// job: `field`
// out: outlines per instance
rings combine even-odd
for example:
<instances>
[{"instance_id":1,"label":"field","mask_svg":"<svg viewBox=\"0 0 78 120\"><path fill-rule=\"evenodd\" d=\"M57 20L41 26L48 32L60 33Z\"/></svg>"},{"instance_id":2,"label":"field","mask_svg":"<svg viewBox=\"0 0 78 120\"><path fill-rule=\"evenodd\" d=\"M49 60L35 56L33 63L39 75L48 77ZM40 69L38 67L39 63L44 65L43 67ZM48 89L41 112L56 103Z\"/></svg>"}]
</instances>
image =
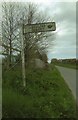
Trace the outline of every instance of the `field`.
<instances>
[{"instance_id":1,"label":"field","mask_svg":"<svg viewBox=\"0 0 78 120\"><path fill-rule=\"evenodd\" d=\"M65 63L53 63L56 65L64 67L73 69L77 69L78 71L78 64Z\"/></svg>"},{"instance_id":2,"label":"field","mask_svg":"<svg viewBox=\"0 0 78 120\"><path fill-rule=\"evenodd\" d=\"M21 67L18 67L6 72L3 71L3 86L2 99L3 97L2 103L3 101L2 106L3 110L2 112L3 118L64 118L71 118L71 120L76 117L76 106L75 101L70 90L64 81L59 72L55 67L56 66L51 65L49 70L41 69L27 69L26 72L26 85L25 89L22 85L22 82Z\"/></svg>"}]
</instances>

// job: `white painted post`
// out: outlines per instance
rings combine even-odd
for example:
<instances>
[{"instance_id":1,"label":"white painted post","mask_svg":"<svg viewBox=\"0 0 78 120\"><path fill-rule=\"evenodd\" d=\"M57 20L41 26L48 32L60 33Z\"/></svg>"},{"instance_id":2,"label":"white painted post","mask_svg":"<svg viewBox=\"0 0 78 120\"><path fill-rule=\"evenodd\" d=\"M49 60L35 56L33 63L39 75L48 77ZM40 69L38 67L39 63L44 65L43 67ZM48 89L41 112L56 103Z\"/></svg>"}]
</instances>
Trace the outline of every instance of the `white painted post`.
<instances>
[{"instance_id":1,"label":"white painted post","mask_svg":"<svg viewBox=\"0 0 78 120\"><path fill-rule=\"evenodd\" d=\"M21 43L22 47L21 50L22 48L21 52L22 64L22 73L23 85L25 88L26 84L26 79L25 66L25 61L24 48L24 39L23 30L23 26L22 24L20 31L21 29L21 34L20 32L21 36Z\"/></svg>"}]
</instances>

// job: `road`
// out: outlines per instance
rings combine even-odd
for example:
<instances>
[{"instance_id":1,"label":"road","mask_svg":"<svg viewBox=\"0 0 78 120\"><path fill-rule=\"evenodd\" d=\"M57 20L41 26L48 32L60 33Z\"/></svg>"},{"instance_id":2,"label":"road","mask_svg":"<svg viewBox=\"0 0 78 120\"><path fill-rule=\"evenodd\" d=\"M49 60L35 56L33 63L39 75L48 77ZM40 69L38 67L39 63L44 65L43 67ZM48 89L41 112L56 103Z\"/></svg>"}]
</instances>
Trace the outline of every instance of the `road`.
<instances>
[{"instance_id":1,"label":"road","mask_svg":"<svg viewBox=\"0 0 78 120\"><path fill-rule=\"evenodd\" d=\"M62 76L68 85L71 90L73 95L75 99L77 99L78 102L77 95L78 95L77 92L76 85L76 81L78 70L72 69L67 68L63 67L56 66L60 72Z\"/></svg>"}]
</instances>

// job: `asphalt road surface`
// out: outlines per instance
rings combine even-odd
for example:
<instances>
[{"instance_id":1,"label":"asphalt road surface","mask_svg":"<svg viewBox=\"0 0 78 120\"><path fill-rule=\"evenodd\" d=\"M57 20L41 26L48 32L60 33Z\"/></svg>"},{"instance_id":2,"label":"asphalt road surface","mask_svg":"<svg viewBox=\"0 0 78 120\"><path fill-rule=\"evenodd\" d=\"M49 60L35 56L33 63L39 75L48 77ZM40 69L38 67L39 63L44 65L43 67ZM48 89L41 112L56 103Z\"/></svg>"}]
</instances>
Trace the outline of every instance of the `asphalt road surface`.
<instances>
[{"instance_id":1,"label":"asphalt road surface","mask_svg":"<svg viewBox=\"0 0 78 120\"><path fill-rule=\"evenodd\" d=\"M71 90L73 95L76 100L77 98L77 102L78 101L77 97L78 99L77 94L77 87L76 89L77 86L76 85L77 81L76 83L77 78L76 80L77 76L78 70L72 69L67 68L63 67L56 66L60 72L62 76L68 85Z\"/></svg>"}]
</instances>

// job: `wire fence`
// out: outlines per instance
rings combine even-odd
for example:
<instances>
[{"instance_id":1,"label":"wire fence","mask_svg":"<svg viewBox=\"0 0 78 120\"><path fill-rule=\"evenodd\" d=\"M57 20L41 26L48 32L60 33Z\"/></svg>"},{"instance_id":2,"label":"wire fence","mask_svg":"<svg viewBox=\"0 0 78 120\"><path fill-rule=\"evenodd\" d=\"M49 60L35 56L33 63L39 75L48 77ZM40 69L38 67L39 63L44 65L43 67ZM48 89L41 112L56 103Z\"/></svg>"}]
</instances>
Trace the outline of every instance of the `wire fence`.
<instances>
[{"instance_id":1,"label":"wire fence","mask_svg":"<svg viewBox=\"0 0 78 120\"><path fill-rule=\"evenodd\" d=\"M13 64L12 63L9 69L6 69L6 71L5 72L7 72L14 68L14 67L16 67L17 64L22 61L20 57L19 60ZM12 46L11 50L18 52L21 54L21 50L18 49L17 48L13 48ZM2 43L1 46L6 49L7 48L9 50L10 49L10 46L8 46ZM2 56L8 56L8 54L2 51L2 52L0 52L0 55L2 55ZM12 55L13 57L17 57L18 55L16 56L15 55ZM3 69L3 65L2 65L2 69ZM2 61L3 61L3 58L2 58ZM4 58L5 60L6 58ZM4 62L6 62L4 61ZM5 63L4 64L5 64Z\"/></svg>"}]
</instances>

